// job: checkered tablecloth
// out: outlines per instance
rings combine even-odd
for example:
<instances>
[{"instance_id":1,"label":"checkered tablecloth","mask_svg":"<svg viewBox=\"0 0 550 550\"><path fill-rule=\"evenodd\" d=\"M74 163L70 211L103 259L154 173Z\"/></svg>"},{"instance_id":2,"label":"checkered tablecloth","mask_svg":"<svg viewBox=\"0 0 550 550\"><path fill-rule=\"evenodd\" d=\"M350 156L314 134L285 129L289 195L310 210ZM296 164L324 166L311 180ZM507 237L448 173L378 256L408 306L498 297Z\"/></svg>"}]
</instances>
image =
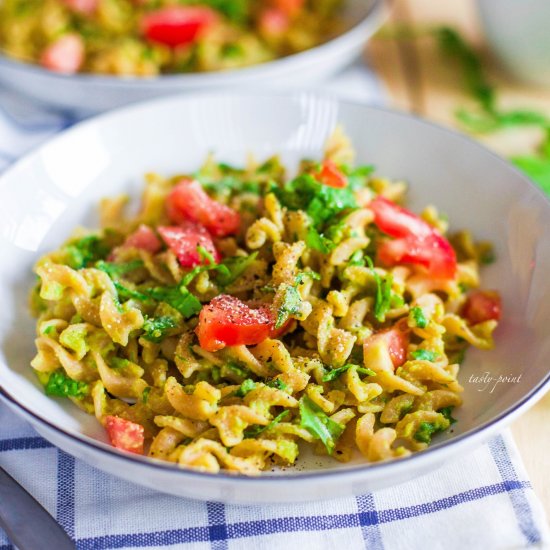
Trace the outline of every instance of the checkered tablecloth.
<instances>
[{"instance_id":1,"label":"checkered tablecloth","mask_svg":"<svg viewBox=\"0 0 550 550\"><path fill-rule=\"evenodd\" d=\"M55 448L0 404L0 464L44 505L75 541L79 550L128 548L167 549L171 548L223 550L227 549L282 550L363 549L416 550L510 549L532 547L544 548L550 545L548 526L542 507L533 491L511 436L507 431L467 456L461 456L438 471L393 488L349 498L304 504L237 506L211 502L206 503L169 496L131 484L98 471ZM69 113L48 113L0 89L0 170L5 169L23 153L75 122L76 117ZM376 103L384 103L377 81L363 68L354 67L322 87L348 98ZM0 550L13 550L4 534L0 529Z\"/></svg>"}]
</instances>

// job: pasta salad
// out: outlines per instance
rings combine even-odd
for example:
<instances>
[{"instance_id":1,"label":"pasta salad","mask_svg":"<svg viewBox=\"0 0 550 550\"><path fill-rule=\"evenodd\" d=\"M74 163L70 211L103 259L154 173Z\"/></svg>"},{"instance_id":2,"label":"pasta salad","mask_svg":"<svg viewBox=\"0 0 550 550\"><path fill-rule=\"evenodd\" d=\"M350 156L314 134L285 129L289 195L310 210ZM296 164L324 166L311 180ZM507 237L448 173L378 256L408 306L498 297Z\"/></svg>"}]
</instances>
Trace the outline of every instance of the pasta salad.
<instances>
[{"instance_id":1,"label":"pasta salad","mask_svg":"<svg viewBox=\"0 0 550 550\"><path fill-rule=\"evenodd\" d=\"M342 0L61 0L3 0L0 5L0 45L4 53L23 61L36 63L52 71L70 74L79 72L148 77L166 73L181 73L228 70L261 63L306 50L326 41L342 31L343 26L339 16Z\"/></svg>"},{"instance_id":2,"label":"pasta salad","mask_svg":"<svg viewBox=\"0 0 550 550\"><path fill-rule=\"evenodd\" d=\"M103 424L113 447L207 472L229 471L248 474L295 463L303 447L344 462L361 455L366 462L385 461L426 449L435 434L448 430L454 421L452 410L462 404L462 388L457 378L466 347L493 348L493 334L502 311L497 292L480 289L480 267L492 259L488 243L475 243L466 231L447 236L448 221L429 205L419 216L399 205L404 199L407 185L377 177L370 166L353 166L354 154L348 138L338 129L328 142L322 161L303 160L296 176L290 178L278 157L236 168L209 157L197 173L168 177L148 173L138 214L128 215L126 195L101 201L101 231L78 230L62 247L42 257L36 265L37 283L31 294L31 307L37 318L36 355L31 364L49 396L68 398Z\"/></svg>"}]
</instances>

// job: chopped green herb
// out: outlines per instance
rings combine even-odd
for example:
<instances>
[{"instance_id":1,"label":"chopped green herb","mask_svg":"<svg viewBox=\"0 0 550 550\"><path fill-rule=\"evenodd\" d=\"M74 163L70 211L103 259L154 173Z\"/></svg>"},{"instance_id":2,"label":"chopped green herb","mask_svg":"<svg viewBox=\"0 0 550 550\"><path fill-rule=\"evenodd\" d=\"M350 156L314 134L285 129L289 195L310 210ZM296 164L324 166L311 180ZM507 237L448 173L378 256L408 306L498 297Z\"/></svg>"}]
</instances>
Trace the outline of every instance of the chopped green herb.
<instances>
[{"instance_id":1,"label":"chopped green herb","mask_svg":"<svg viewBox=\"0 0 550 550\"><path fill-rule=\"evenodd\" d=\"M353 190L361 189L366 187L368 180L370 176L374 171L374 166L370 165L358 166L360 167L353 168L346 166L341 167L343 171L347 177L348 181L348 187Z\"/></svg>"},{"instance_id":2,"label":"chopped green herb","mask_svg":"<svg viewBox=\"0 0 550 550\"><path fill-rule=\"evenodd\" d=\"M145 388L142 393L142 397L141 399L143 404L146 404L148 400L149 396L150 393L152 388L149 386Z\"/></svg>"},{"instance_id":3,"label":"chopped green herb","mask_svg":"<svg viewBox=\"0 0 550 550\"><path fill-rule=\"evenodd\" d=\"M341 367L333 369L324 374L322 378L322 382L329 382L334 380L340 376L352 367L356 367L356 371L361 374L372 376L376 374L374 371L368 368L359 367L358 365L351 364L347 364Z\"/></svg>"},{"instance_id":4,"label":"chopped green herb","mask_svg":"<svg viewBox=\"0 0 550 550\"><path fill-rule=\"evenodd\" d=\"M279 329L284 325L291 315L298 315L300 312L302 303L302 299L296 287L287 285L284 290L282 302L278 309L276 321L275 325L275 329Z\"/></svg>"},{"instance_id":5,"label":"chopped green herb","mask_svg":"<svg viewBox=\"0 0 550 550\"><path fill-rule=\"evenodd\" d=\"M49 325L43 330L43 334L47 335L48 336L53 336L57 335L57 331L54 325Z\"/></svg>"},{"instance_id":6,"label":"chopped green herb","mask_svg":"<svg viewBox=\"0 0 550 550\"><path fill-rule=\"evenodd\" d=\"M242 23L246 21L250 14L250 0L203 0L202 3L218 11L234 23Z\"/></svg>"},{"instance_id":7,"label":"chopped green herb","mask_svg":"<svg viewBox=\"0 0 550 550\"><path fill-rule=\"evenodd\" d=\"M323 235L318 232L314 226L309 226L306 234L305 241L307 247L322 253L326 254L334 248L334 243L329 239Z\"/></svg>"},{"instance_id":8,"label":"chopped green herb","mask_svg":"<svg viewBox=\"0 0 550 550\"><path fill-rule=\"evenodd\" d=\"M200 312L202 307L201 303L196 296L191 293L185 286L179 286L167 287L158 287L147 289L146 296L168 304L176 310L186 319L187 319Z\"/></svg>"},{"instance_id":9,"label":"chopped green herb","mask_svg":"<svg viewBox=\"0 0 550 550\"><path fill-rule=\"evenodd\" d=\"M411 353L411 355L414 359L419 360L423 360L432 362L436 360L439 356L438 354L432 351L424 349L417 349Z\"/></svg>"},{"instance_id":10,"label":"chopped green herb","mask_svg":"<svg viewBox=\"0 0 550 550\"><path fill-rule=\"evenodd\" d=\"M245 397L246 394L255 389L256 385L256 383L251 379L247 379L242 382L240 386L234 393L235 396L240 397Z\"/></svg>"},{"instance_id":11,"label":"chopped green herb","mask_svg":"<svg viewBox=\"0 0 550 550\"><path fill-rule=\"evenodd\" d=\"M82 398L87 395L89 391L89 387L87 383L74 380L68 377L61 371L56 371L51 374L45 386L45 391L47 395L59 397L74 397L78 399Z\"/></svg>"},{"instance_id":12,"label":"chopped green herb","mask_svg":"<svg viewBox=\"0 0 550 550\"><path fill-rule=\"evenodd\" d=\"M101 260L95 263L95 268L99 269L107 274L112 277L118 277L127 273L135 270L143 266L143 260L134 260L129 262L117 264L117 263L108 262Z\"/></svg>"},{"instance_id":13,"label":"chopped green herb","mask_svg":"<svg viewBox=\"0 0 550 550\"><path fill-rule=\"evenodd\" d=\"M239 278L252 264L257 259L258 252L255 252L247 256L241 257L237 256L225 259L220 265L226 266L227 271L218 271L215 276L214 279L217 284L222 287L227 287Z\"/></svg>"},{"instance_id":14,"label":"chopped green herb","mask_svg":"<svg viewBox=\"0 0 550 550\"><path fill-rule=\"evenodd\" d=\"M411 309L412 316L415 323L419 328L426 328L428 325L428 321L424 314L423 310L420 307L416 306Z\"/></svg>"},{"instance_id":15,"label":"chopped green herb","mask_svg":"<svg viewBox=\"0 0 550 550\"><path fill-rule=\"evenodd\" d=\"M83 268L97 261L105 258L111 249L103 242L101 238L95 235L89 235L76 241L71 242L62 249L66 253L69 266L75 269Z\"/></svg>"},{"instance_id":16,"label":"chopped green herb","mask_svg":"<svg viewBox=\"0 0 550 550\"><path fill-rule=\"evenodd\" d=\"M456 419L452 417L452 412L454 408L454 407L450 406L439 409L438 413L439 412L440 413L452 424L456 423L457 421Z\"/></svg>"},{"instance_id":17,"label":"chopped green herb","mask_svg":"<svg viewBox=\"0 0 550 550\"><path fill-rule=\"evenodd\" d=\"M434 423L426 422L421 422L417 431L414 435L414 437L417 441L425 443L430 445L431 441L432 435L440 430L436 427Z\"/></svg>"},{"instance_id":18,"label":"chopped green herb","mask_svg":"<svg viewBox=\"0 0 550 550\"><path fill-rule=\"evenodd\" d=\"M284 418L290 414L290 410L285 410L275 417L270 423L265 426L256 425L251 427L244 430L244 437L249 439L256 437L263 432L272 429L276 425L281 422Z\"/></svg>"},{"instance_id":19,"label":"chopped green herb","mask_svg":"<svg viewBox=\"0 0 550 550\"><path fill-rule=\"evenodd\" d=\"M309 278L315 280L320 280L321 277L319 273L316 272L311 270L312 271L302 271L297 274L295 278L295 286L298 286L304 283L306 278Z\"/></svg>"},{"instance_id":20,"label":"chopped green herb","mask_svg":"<svg viewBox=\"0 0 550 550\"><path fill-rule=\"evenodd\" d=\"M118 281L114 280L113 283L118 294L119 298L124 300L133 299L139 301L146 302L150 300L150 296L142 292L137 291L129 288L123 285Z\"/></svg>"},{"instance_id":21,"label":"chopped green herb","mask_svg":"<svg viewBox=\"0 0 550 550\"><path fill-rule=\"evenodd\" d=\"M346 427L332 420L322 411L322 409L307 396L303 396L299 401L300 419L300 426L308 430L315 438L320 440L324 445L329 455L333 453L336 442Z\"/></svg>"},{"instance_id":22,"label":"chopped green herb","mask_svg":"<svg viewBox=\"0 0 550 550\"><path fill-rule=\"evenodd\" d=\"M144 332L143 336L145 339L155 343L160 343L166 336L168 331L178 326L178 322L174 318L167 316L161 316L156 318L149 318L145 320L142 328Z\"/></svg>"},{"instance_id":23,"label":"chopped green herb","mask_svg":"<svg viewBox=\"0 0 550 550\"><path fill-rule=\"evenodd\" d=\"M292 210L304 210L312 219L317 230L326 222L332 219L339 213L346 210L357 208L357 203L351 189L347 188L335 188L321 184L312 176L308 174L303 174L288 182L283 186L275 189L275 193L283 205Z\"/></svg>"},{"instance_id":24,"label":"chopped green herb","mask_svg":"<svg viewBox=\"0 0 550 550\"><path fill-rule=\"evenodd\" d=\"M286 391L290 388L289 387L282 379L278 378L274 378L274 379L266 381L265 384L269 387L275 388L280 390L282 391Z\"/></svg>"},{"instance_id":25,"label":"chopped green herb","mask_svg":"<svg viewBox=\"0 0 550 550\"><path fill-rule=\"evenodd\" d=\"M221 375L224 376L224 369L228 371L235 376L239 378L245 379L249 376L250 372L246 368L242 367L235 363L229 362L223 366L221 371Z\"/></svg>"},{"instance_id":26,"label":"chopped green herb","mask_svg":"<svg viewBox=\"0 0 550 550\"><path fill-rule=\"evenodd\" d=\"M365 261L363 252L360 250L356 250L350 257L348 261L348 266L365 266Z\"/></svg>"},{"instance_id":27,"label":"chopped green herb","mask_svg":"<svg viewBox=\"0 0 550 550\"><path fill-rule=\"evenodd\" d=\"M131 362L128 359L124 358L114 357L109 360L109 366L116 369L120 368L124 368L130 365Z\"/></svg>"},{"instance_id":28,"label":"chopped green herb","mask_svg":"<svg viewBox=\"0 0 550 550\"><path fill-rule=\"evenodd\" d=\"M385 322L386 313L392 308L392 297L393 295L392 290L393 278L391 274L386 275L385 277L381 277L375 270L372 260L369 256L365 257L376 283L376 290L374 314L377 321L381 322Z\"/></svg>"}]
</instances>

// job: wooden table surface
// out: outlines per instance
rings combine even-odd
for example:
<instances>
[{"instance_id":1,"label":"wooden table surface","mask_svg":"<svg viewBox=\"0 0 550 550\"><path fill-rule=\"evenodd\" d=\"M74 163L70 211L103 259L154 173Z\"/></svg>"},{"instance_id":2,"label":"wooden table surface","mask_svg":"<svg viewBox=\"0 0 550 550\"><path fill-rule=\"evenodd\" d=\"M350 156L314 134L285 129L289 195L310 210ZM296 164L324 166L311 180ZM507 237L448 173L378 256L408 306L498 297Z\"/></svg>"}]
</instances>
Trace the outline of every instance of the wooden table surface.
<instances>
[{"instance_id":1,"label":"wooden table surface","mask_svg":"<svg viewBox=\"0 0 550 550\"><path fill-rule=\"evenodd\" d=\"M457 69L445 61L438 50L435 40L425 32L423 37L393 39L383 33L370 42L368 53L370 62L381 79L393 107L413 112L448 126L456 126L453 113L458 106L467 106L471 102L463 90ZM455 28L474 45L479 48L490 79L497 87L500 105L504 107L528 107L550 113L550 89L538 89L519 83L499 69L498 65L491 57L484 43L483 34L478 23L474 0L393 0L387 26L395 28L394 24L423 29L445 25ZM512 425L512 431L534 488L550 519L550 435L550 392ZM521 130L513 129L480 139L488 146L504 156L508 155L529 153L540 138L538 130Z\"/></svg>"}]
</instances>

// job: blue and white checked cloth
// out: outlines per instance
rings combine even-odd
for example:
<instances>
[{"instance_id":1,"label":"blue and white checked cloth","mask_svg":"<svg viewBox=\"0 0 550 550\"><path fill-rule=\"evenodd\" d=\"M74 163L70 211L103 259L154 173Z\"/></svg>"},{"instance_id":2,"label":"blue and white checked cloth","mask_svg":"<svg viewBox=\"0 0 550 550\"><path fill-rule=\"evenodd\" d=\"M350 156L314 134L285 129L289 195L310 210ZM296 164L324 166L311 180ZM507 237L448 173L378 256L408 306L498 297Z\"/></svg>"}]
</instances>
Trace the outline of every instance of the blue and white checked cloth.
<instances>
[{"instance_id":1,"label":"blue and white checked cloth","mask_svg":"<svg viewBox=\"0 0 550 550\"><path fill-rule=\"evenodd\" d=\"M122 548L221 550L286 550L295 548L321 550L335 548L381 550L434 550L546 548L550 546L550 535L543 509L533 491L511 436L506 432L475 451L452 462L432 475L426 475L397 487L355 497L323 502L289 505L238 506L193 501L165 495L123 481L98 471L60 451L39 436L24 422L0 405L0 464L44 505L75 541L79 550L94 550ZM76 121L72 115L47 113L0 89L0 170L6 168L23 153ZM349 98L384 103L377 82L364 69L352 68L323 87ZM0 550L14 549L0 529Z\"/></svg>"}]
</instances>

